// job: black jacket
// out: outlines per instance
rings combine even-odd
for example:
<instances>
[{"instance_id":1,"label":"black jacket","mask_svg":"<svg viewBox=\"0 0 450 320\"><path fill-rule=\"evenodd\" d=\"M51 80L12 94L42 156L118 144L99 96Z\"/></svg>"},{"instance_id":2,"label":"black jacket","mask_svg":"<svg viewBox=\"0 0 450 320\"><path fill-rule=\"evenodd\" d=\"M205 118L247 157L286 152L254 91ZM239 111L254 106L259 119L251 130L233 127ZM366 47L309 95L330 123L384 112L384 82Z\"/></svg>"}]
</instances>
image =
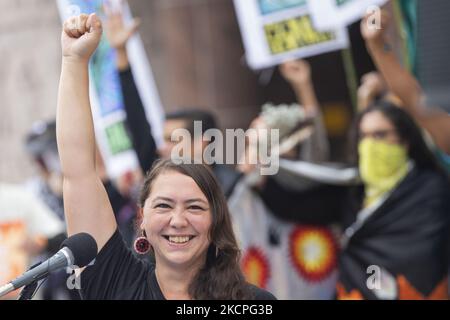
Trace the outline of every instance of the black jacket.
<instances>
[{"instance_id":1,"label":"black jacket","mask_svg":"<svg viewBox=\"0 0 450 320\"><path fill-rule=\"evenodd\" d=\"M448 270L450 203L450 182L443 176L431 170L414 168L394 190L381 206L377 208L359 228L353 228L362 204L363 189L322 185L317 188L304 192L295 192L284 189L271 178L260 194L263 200L270 210L280 218L296 223L304 223L328 225L337 222L345 231L354 231L352 236L347 238L343 233L339 267L338 298L355 298L376 299L377 295L367 287L367 281L374 271L368 266L374 266L389 272L394 280L397 293L394 298L430 297L435 298L441 297L445 289Z\"/></svg>"},{"instance_id":2,"label":"black jacket","mask_svg":"<svg viewBox=\"0 0 450 320\"><path fill-rule=\"evenodd\" d=\"M450 205L450 190L448 180L435 172L416 168L412 170L386 200L363 224L349 239L347 245L341 253L340 260L339 297L344 298L349 292L360 293L362 297L370 299L377 298L373 290L368 289L367 280L371 274L367 268L371 266L378 266L386 270L395 280L397 293L396 298L410 299L421 296L425 298L443 298L437 291L446 288L448 269L448 256ZM355 213L350 213L347 217L348 222L356 219Z\"/></svg>"}]
</instances>

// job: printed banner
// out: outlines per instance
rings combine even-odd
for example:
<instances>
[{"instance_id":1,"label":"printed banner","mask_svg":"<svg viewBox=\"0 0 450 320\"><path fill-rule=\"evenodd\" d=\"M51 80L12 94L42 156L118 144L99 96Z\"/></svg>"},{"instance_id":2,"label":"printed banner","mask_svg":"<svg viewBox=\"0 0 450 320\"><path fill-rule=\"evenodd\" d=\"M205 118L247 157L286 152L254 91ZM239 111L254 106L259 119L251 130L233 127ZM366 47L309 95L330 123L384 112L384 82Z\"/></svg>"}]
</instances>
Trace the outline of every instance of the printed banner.
<instances>
[{"instance_id":1,"label":"printed banner","mask_svg":"<svg viewBox=\"0 0 450 320\"><path fill-rule=\"evenodd\" d=\"M242 253L241 266L247 281L274 294L279 300L326 300L333 299L337 278L338 244L331 227L316 225L296 224L283 221L277 218L265 205L263 201L248 183L248 179L244 178L236 186L228 202L235 232Z\"/></svg>"},{"instance_id":2,"label":"printed banner","mask_svg":"<svg viewBox=\"0 0 450 320\"><path fill-rule=\"evenodd\" d=\"M359 20L368 12L373 12L374 6L381 6L387 2L387 0L319 0L321 1L313 0L308 0L308 5L312 18L314 26L319 30L328 30L334 28L341 28Z\"/></svg>"},{"instance_id":3,"label":"printed banner","mask_svg":"<svg viewBox=\"0 0 450 320\"><path fill-rule=\"evenodd\" d=\"M116 66L116 55L115 50L111 48L104 35L90 64L90 97L97 141L109 176L113 179L118 177L124 173L138 167L137 157L132 147L132 141L127 132L125 123L126 117L119 76ZM143 44L139 36L135 35L128 41L127 48L130 63L138 90L145 108L147 119L151 125L153 137L159 146L162 142L162 135L164 114L151 69L145 53ZM103 0L57 0L60 15L63 21L70 17L83 13L89 14L95 12L103 19ZM128 6L125 2L124 19L130 21L132 17Z\"/></svg>"},{"instance_id":4,"label":"printed banner","mask_svg":"<svg viewBox=\"0 0 450 320\"><path fill-rule=\"evenodd\" d=\"M234 0L237 15L246 52L247 62L252 69L260 69L277 65L287 60L317 55L327 52L342 49L348 46L348 38L345 28L330 29L325 31L319 31L313 26L312 21L306 0Z\"/></svg>"}]
</instances>

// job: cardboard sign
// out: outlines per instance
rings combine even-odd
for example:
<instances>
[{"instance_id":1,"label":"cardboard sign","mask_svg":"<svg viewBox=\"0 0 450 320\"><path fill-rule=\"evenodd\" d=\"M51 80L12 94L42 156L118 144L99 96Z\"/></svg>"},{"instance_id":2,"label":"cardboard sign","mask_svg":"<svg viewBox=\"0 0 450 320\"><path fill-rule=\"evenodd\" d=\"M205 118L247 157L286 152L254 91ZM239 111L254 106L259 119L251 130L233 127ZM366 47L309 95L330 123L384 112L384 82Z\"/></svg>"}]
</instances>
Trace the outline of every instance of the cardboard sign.
<instances>
[{"instance_id":1,"label":"cardboard sign","mask_svg":"<svg viewBox=\"0 0 450 320\"><path fill-rule=\"evenodd\" d=\"M277 65L287 60L302 58L345 48L349 44L346 30L342 28L319 31L313 26L311 17L306 0L234 0L237 15L246 52L247 62L252 69L260 69Z\"/></svg>"}]
</instances>

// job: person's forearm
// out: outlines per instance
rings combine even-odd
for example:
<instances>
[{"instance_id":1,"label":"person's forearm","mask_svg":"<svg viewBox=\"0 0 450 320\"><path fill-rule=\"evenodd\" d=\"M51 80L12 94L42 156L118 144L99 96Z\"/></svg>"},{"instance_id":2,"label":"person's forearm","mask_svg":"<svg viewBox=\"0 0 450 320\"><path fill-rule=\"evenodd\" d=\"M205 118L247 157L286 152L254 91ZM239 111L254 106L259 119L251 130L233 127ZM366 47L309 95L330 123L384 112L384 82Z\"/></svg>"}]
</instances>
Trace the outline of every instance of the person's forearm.
<instances>
[{"instance_id":1,"label":"person's forearm","mask_svg":"<svg viewBox=\"0 0 450 320\"><path fill-rule=\"evenodd\" d=\"M419 84L412 74L403 67L398 60L393 51L385 50L382 44L369 43L368 48L372 56L377 67L382 74L388 86L389 90L401 100L403 104L402 108L410 114L419 125L429 132L437 146L445 152L450 152L450 144L449 131L448 127L450 122L448 114L438 109L432 109L428 106L423 106L423 95L422 90Z\"/></svg>"},{"instance_id":2,"label":"person's forearm","mask_svg":"<svg viewBox=\"0 0 450 320\"><path fill-rule=\"evenodd\" d=\"M64 204L68 236L81 232L87 232L95 238L99 249L105 244L116 228L114 216L104 188L97 175L95 163L95 141L94 128L89 99L89 88L88 63L68 60L63 60L57 108L57 133L58 147L64 179Z\"/></svg>"},{"instance_id":3,"label":"person's forearm","mask_svg":"<svg viewBox=\"0 0 450 320\"><path fill-rule=\"evenodd\" d=\"M446 112L436 108L427 107L425 113L420 113L414 117L417 123L427 131L431 136L435 145L442 151L447 154L450 154L450 115Z\"/></svg>"},{"instance_id":4,"label":"person's forearm","mask_svg":"<svg viewBox=\"0 0 450 320\"><path fill-rule=\"evenodd\" d=\"M65 178L78 177L86 174L95 172L95 145L94 130L89 98L89 87L88 62L68 59L63 59L57 107L57 134L58 148L61 161L62 171Z\"/></svg>"},{"instance_id":5,"label":"person's forearm","mask_svg":"<svg viewBox=\"0 0 450 320\"><path fill-rule=\"evenodd\" d=\"M126 122L133 141L133 146L136 152L142 171L147 172L151 167L157 156L157 148L156 143L152 135L150 124L147 119L144 107L134 80L133 75L130 69L127 69L119 72L126 116Z\"/></svg>"},{"instance_id":6,"label":"person's forearm","mask_svg":"<svg viewBox=\"0 0 450 320\"><path fill-rule=\"evenodd\" d=\"M116 51L116 65L118 70L120 71L124 71L128 69L129 67L129 63L127 51L125 46L121 48L117 48Z\"/></svg>"},{"instance_id":7,"label":"person's forearm","mask_svg":"<svg viewBox=\"0 0 450 320\"><path fill-rule=\"evenodd\" d=\"M308 114L314 114L319 108L319 103L316 95L314 89L314 87L311 81L305 81L305 82L294 84L293 88L296 94L298 102L303 106Z\"/></svg>"},{"instance_id":8,"label":"person's forearm","mask_svg":"<svg viewBox=\"0 0 450 320\"><path fill-rule=\"evenodd\" d=\"M389 48L389 45L381 43L367 43L367 47L378 69L382 74L390 91L398 97L403 103L403 108L415 116L420 111L421 107L422 91L419 84L409 71L402 66L394 51Z\"/></svg>"},{"instance_id":9,"label":"person's forearm","mask_svg":"<svg viewBox=\"0 0 450 320\"><path fill-rule=\"evenodd\" d=\"M64 180L63 187L64 209L66 218L67 232L69 236L82 232L86 232L93 236L100 250L117 228L110 203L102 183L97 175L95 163L95 139L94 128L89 97L89 79L88 64L100 41L102 33L102 25L100 19L94 14L69 18L64 24L61 40L63 58L57 105L57 140L59 153Z\"/></svg>"}]
</instances>

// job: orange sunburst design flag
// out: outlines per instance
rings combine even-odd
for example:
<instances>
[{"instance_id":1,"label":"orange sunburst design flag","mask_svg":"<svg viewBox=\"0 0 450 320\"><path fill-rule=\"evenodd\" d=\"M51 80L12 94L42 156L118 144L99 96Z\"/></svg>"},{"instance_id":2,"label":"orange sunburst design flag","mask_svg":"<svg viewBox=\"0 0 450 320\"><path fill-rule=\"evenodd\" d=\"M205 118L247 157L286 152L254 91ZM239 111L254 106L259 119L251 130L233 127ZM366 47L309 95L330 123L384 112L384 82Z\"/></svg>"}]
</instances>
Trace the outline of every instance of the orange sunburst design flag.
<instances>
[{"instance_id":1,"label":"orange sunburst design flag","mask_svg":"<svg viewBox=\"0 0 450 320\"><path fill-rule=\"evenodd\" d=\"M349 292L347 292L344 286L340 283L338 283L336 287L337 291L337 299L340 300L363 300L363 296L362 295L358 290L354 289Z\"/></svg>"},{"instance_id":2,"label":"orange sunburst design flag","mask_svg":"<svg viewBox=\"0 0 450 320\"><path fill-rule=\"evenodd\" d=\"M397 276L397 281L399 290L399 294L398 299L401 300L448 300L448 277L445 277L434 289L428 296L425 296L421 293L415 288L411 284L404 275Z\"/></svg>"},{"instance_id":3,"label":"orange sunburst design flag","mask_svg":"<svg viewBox=\"0 0 450 320\"><path fill-rule=\"evenodd\" d=\"M300 276L311 282L317 282L323 280L335 270L337 265L337 245L333 235L329 230L323 227L306 227L302 226L294 229L290 236L290 253L291 261Z\"/></svg>"},{"instance_id":4,"label":"orange sunburst design flag","mask_svg":"<svg viewBox=\"0 0 450 320\"><path fill-rule=\"evenodd\" d=\"M248 282L261 288L266 288L270 273L268 261L261 249L254 247L250 247L243 256L241 265L244 274Z\"/></svg>"}]
</instances>

